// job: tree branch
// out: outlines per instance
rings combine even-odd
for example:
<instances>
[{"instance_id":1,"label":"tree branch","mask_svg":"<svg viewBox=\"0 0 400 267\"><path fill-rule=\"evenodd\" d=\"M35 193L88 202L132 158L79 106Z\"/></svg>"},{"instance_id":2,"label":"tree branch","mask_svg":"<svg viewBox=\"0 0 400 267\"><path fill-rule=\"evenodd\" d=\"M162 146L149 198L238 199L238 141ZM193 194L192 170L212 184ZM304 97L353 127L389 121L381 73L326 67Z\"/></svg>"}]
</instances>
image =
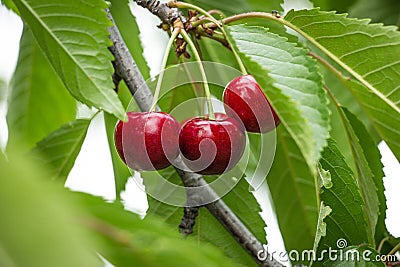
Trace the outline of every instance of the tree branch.
<instances>
[{"instance_id":1,"label":"tree branch","mask_svg":"<svg viewBox=\"0 0 400 267\"><path fill-rule=\"evenodd\" d=\"M271 258L269 254L263 262L257 256L260 251L263 251L263 245L247 228L225 203L219 197L199 174L183 171L186 167L181 158L179 157L174 163L176 170L180 176L186 188L188 198L187 207L194 207L199 206L203 203L210 203L205 206L210 212L230 233L237 241L254 259L260 266L284 266ZM151 92L124 42L116 26L109 27L110 37L114 45L110 49L115 58L115 63L116 73L124 79L129 89L134 96L135 100L142 111L148 111L153 101L153 97ZM156 13L152 4L150 7L153 14L157 14L167 17L161 17L162 20L167 19L172 21L171 13L166 5L156 6L159 9ZM156 2L155 1L134 1L142 6ZM111 14L107 8L107 14L110 20L115 24Z\"/></svg>"},{"instance_id":2,"label":"tree branch","mask_svg":"<svg viewBox=\"0 0 400 267\"><path fill-rule=\"evenodd\" d=\"M170 8L168 5L157 0L134 0L138 5L144 8L149 10L150 12L158 17L162 20L162 22L171 26L172 26L175 19L180 18L184 24L185 20L181 13L175 8Z\"/></svg>"},{"instance_id":3,"label":"tree branch","mask_svg":"<svg viewBox=\"0 0 400 267\"><path fill-rule=\"evenodd\" d=\"M186 236L192 233L193 233L193 228L195 224L195 220L198 215L198 212L199 208L197 207L184 207L184 214L181 222L179 226L179 228L180 232Z\"/></svg>"}]
</instances>

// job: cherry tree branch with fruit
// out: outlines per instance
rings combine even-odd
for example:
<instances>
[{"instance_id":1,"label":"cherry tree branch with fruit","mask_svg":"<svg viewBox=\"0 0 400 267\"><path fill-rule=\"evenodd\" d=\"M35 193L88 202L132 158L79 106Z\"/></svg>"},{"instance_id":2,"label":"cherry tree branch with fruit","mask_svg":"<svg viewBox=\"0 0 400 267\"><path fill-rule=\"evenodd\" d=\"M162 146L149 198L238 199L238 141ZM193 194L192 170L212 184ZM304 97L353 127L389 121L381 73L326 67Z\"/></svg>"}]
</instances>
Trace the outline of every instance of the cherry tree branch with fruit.
<instances>
[{"instance_id":1,"label":"cherry tree branch with fruit","mask_svg":"<svg viewBox=\"0 0 400 267\"><path fill-rule=\"evenodd\" d=\"M336 56L322 46L306 33L299 28L284 19L277 13L270 14L261 12L251 12L237 15L223 19L220 23L208 12L194 5L181 2L172 1L167 4L161 4L155 1L138 1L138 3L151 11L156 15L160 17L164 24L163 28L173 27L174 30L166 50L167 55L174 38L175 39L180 32L193 51L197 60L200 61L197 51L186 32L185 29L196 32L197 35L205 36L220 42L224 45L231 49L240 68L243 74L247 74L247 71L241 59L229 39L222 25L232 23L239 20L254 18L259 18L276 21L293 29L302 35L347 70L351 71L346 65L341 63ZM263 106L269 107L270 105L256 82L252 76L245 76L234 80L226 87L223 98L225 104L234 109L233 113L230 109L226 110L228 116L235 118L244 123L246 130L250 132L267 132L272 130L279 124L280 120L273 109L271 111L273 116L269 117L265 117L266 110ZM185 123L180 133L180 148L184 156L194 159L200 156L195 151L193 155L190 155L193 144L191 139L184 139L183 136L188 135L197 127L195 120L203 122L202 119L195 119ZM205 92L207 100L209 113L209 119L213 120L216 119L218 124L225 119L215 117L210 99L210 93L204 71L202 71L202 75L205 82ZM199 13L204 16L199 19L194 15L187 19L171 8L187 8ZM195 219L197 215L197 209L194 213L189 210L185 210L183 222L187 219L190 223L191 227L195 224ZM335 73L341 73L325 60L312 52L308 53ZM197 172L201 174L219 174L225 172L226 168L218 169L208 167L208 168ZM248 100L253 103L255 99L265 99L265 104L255 105L261 109L251 109L245 101ZM222 224L228 216L228 218L234 216L230 211L226 213L221 213L222 209L218 208L212 215L224 214L222 219L217 216ZM250 249L249 252L256 260L260 259L254 256L260 251L260 243L257 241L256 249ZM160 75L157 86L156 93L156 98L153 103L154 107L158 97L162 76ZM238 238L241 244L244 236L250 232L244 227L239 233L242 238ZM331 91L324 85L329 95L336 104L340 106ZM232 225L225 225L231 233L235 236ZM270 263L266 263L266 266L279 265L279 263L273 261ZM238 154L240 158L242 152L238 151L232 151L233 154ZM197 169L195 165L190 166L190 161L188 161L189 167L193 170ZM189 219L184 217L189 214L196 215ZM166 61L166 55L162 65L165 69ZM244 96L251 95L251 99L243 99ZM355 74L354 76L362 82L362 78ZM161 12L157 14L154 11L155 8ZM194 146L199 148L199 143L195 143ZM171 14L175 14L175 18L171 18ZM184 180L185 174L180 173ZM217 34L216 29L222 30ZM236 148L242 145L235 145ZM178 21L179 26L175 26ZM343 115L342 119L347 119ZM215 35L221 35L216 38ZM189 232L193 232L190 228Z\"/></svg>"},{"instance_id":2,"label":"cherry tree branch with fruit","mask_svg":"<svg viewBox=\"0 0 400 267\"><path fill-rule=\"evenodd\" d=\"M311 266L369 264L372 256L375 266L396 266L400 241L388 221L383 168L379 147L384 141L395 157L400 158L398 131L400 127L400 33L394 25L398 23L397 3L381 10L387 3L377 0L308 1L318 8L283 11L290 1L270 0L173 1L162 3L156 0L137 0L133 1L160 19L159 29L144 28L138 25L128 0L6 0L1 2L24 21L17 66L10 84L7 109L8 145L0 157L1 175L12 179L0 179L0 213L4 215L0 221L0 265L37 266L103 266L105 260L116 266L283 266L287 263ZM70 185L72 169L86 141L90 141L92 128L99 121L104 124L114 177L115 199L109 200L63 188ZM170 37L162 56L160 74L152 78L145 54L159 48L159 44L149 44L140 37L142 30L162 31ZM129 201L141 199L132 192L132 182L145 193L148 210L140 217ZM84 166L92 173L79 176L80 181L87 177L97 184L95 169L100 165L96 159L97 167ZM284 248L275 248L275 235L282 235ZM89 116L82 116L82 105L95 109ZM371 256L354 260L346 258L348 253ZM99 145L90 149L99 157L104 156Z\"/></svg>"},{"instance_id":3,"label":"cherry tree branch with fruit","mask_svg":"<svg viewBox=\"0 0 400 267\"><path fill-rule=\"evenodd\" d=\"M180 175L183 182L187 187L204 187L205 189L195 195L191 195L188 189L188 207L184 210L196 210L200 203L204 201L197 199L218 199L205 206L238 241L243 247L256 261L260 261L257 257L257 253L263 250L262 244L257 239L237 217L222 200L218 198L211 188L206 186L207 184L199 174L182 171L187 168L179 157L175 161L175 167ZM110 48L115 57L116 72L127 82L128 87L142 111L150 110L154 110L156 100L153 99L150 89L145 84L143 76L140 73L123 40L116 27L114 26L110 28L110 37L113 42L113 47ZM264 266L282 266L279 263L272 261L263 263L259 263ZM194 225L195 216L190 220ZM159 91L159 81L155 92ZM110 19L113 20L109 11L107 11ZM191 228L183 230L193 232ZM172 41L178 35L173 35ZM122 131L122 124L118 124L121 125L121 133ZM184 217L183 221L187 220ZM161 65L165 66L165 63Z\"/></svg>"}]
</instances>

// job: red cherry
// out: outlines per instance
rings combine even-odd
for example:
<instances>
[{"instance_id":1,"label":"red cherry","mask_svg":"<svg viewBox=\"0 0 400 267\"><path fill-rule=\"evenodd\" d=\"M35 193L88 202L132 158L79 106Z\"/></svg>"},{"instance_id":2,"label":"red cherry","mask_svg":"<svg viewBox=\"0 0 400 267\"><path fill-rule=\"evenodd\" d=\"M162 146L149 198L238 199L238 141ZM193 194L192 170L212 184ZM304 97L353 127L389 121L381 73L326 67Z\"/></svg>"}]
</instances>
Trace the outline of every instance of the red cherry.
<instances>
[{"instance_id":1,"label":"red cherry","mask_svg":"<svg viewBox=\"0 0 400 267\"><path fill-rule=\"evenodd\" d=\"M244 132L244 128L236 119L227 117L225 114L215 113L216 120L198 117L188 120L182 127L179 134L179 145L181 152L184 157L184 161L189 168L195 172L206 175L221 174L230 170L236 165L242 156L245 148L246 138Z\"/></svg>"},{"instance_id":2,"label":"red cherry","mask_svg":"<svg viewBox=\"0 0 400 267\"><path fill-rule=\"evenodd\" d=\"M268 132L276 128L276 127L280 122L280 120L256 81L252 75L244 75L233 79L226 87L223 96L223 102L230 108L225 108L226 112L230 117L234 117L241 120L245 126L248 132L263 133Z\"/></svg>"},{"instance_id":3,"label":"red cherry","mask_svg":"<svg viewBox=\"0 0 400 267\"><path fill-rule=\"evenodd\" d=\"M162 112L127 112L128 122L119 121L116 126L114 134L114 138L117 151L123 161L131 168L137 170L158 170L169 166L174 159L178 156L179 152L178 140L179 128L179 123L169 114Z\"/></svg>"}]
</instances>

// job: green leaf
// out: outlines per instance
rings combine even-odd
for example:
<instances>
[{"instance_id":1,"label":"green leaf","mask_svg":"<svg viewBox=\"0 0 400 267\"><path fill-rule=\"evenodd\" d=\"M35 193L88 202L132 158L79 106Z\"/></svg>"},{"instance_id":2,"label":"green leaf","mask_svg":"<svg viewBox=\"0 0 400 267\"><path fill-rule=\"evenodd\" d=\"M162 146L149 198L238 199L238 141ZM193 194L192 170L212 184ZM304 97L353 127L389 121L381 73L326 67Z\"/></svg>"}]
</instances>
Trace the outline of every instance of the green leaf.
<instances>
[{"instance_id":1,"label":"green leaf","mask_svg":"<svg viewBox=\"0 0 400 267\"><path fill-rule=\"evenodd\" d=\"M16 69L10 84L10 95L7 115L7 119L9 134L9 146L25 144L30 149L37 142L62 125L74 119L76 112L76 101L71 97L61 81L44 56L35 41L30 30L25 27L21 38L19 56Z\"/></svg>"},{"instance_id":2,"label":"green leaf","mask_svg":"<svg viewBox=\"0 0 400 267\"><path fill-rule=\"evenodd\" d=\"M113 58L108 48L112 44L108 37L107 27L112 23L108 20L104 10L107 6L105 2L100 0L78 1L70 1L58 0L49 2L45 0L14 0L21 14L22 18L30 27L39 45L55 70L73 96L89 106L94 106L113 114L120 119L124 119L124 109L113 89L112 75L113 69L111 62Z\"/></svg>"},{"instance_id":3,"label":"green leaf","mask_svg":"<svg viewBox=\"0 0 400 267\"><path fill-rule=\"evenodd\" d=\"M317 69L316 62L307 55L307 51L290 43L284 38L269 32L265 28L238 25L229 27L230 33L243 57L250 73L254 75L266 94L285 127L299 147L311 170L315 171L315 164L319 158L320 152L325 145L329 132L329 110L327 106L328 100L322 86L322 81Z\"/></svg>"},{"instance_id":4,"label":"green leaf","mask_svg":"<svg viewBox=\"0 0 400 267\"><path fill-rule=\"evenodd\" d=\"M312 0L314 7L319 7L323 10L328 10L326 11L334 10L338 12L347 12L350 6L352 6L358 0L338 0L334 1L328 0Z\"/></svg>"},{"instance_id":5,"label":"green leaf","mask_svg":"<svg viewBox=\"0 0 400 267\"><path fill-rule=\"evenodd\" d=\"M375 242L379 243L387 234L385 223L386 213L386 198L384 193L383 176L384 178L383 166L380 160L382 158L378 148L374 143L372 139L362 123L358 120L356 116L346 109L342 108L343 111L347 120L343 122L346 126L358 172L358 180L360 188L366 204L366 213L369 220L369 226L372 233L375 237Z\"/></svg>"},{"instance_id":6,"label":"green leaf","mask_svg":"<svg viewBox=\"0 0 400 267\"><path fill-rule=\"evenodd\" d=\"M350 169L354 172L356 172L355 162L354 161L350 144L347 138L343 138L347 136L346 130L344 124L343 124L341 115L336 106L333 102L330 105L331 110L332 114L331 119L331 129L330 134L331 138L335 140L336 141L336 145L339 150L345 159Z\"/></svg>"},{"instance_id":7,"label":"green leaf","mask_svg":"<svg viewBox=\"0 0 400 267\"><path fill-rule=\"evenodd\" d=\"M267 12L271 12L275 10L279 11L283 11L282 6L282 4L285 2L282 0L265 1L261 0L247 0L248 4L249 3L251 10L248 10L249 12L254 11L260 11ZM238 12L234 13L237 14Z\"/></svg>"},{"instance_id":8,"label":"green leaf","mask_svg":"<svg viewBox=\"0 0 400 267\"><path fill-rule=\"evenodd\" d=\"M17 14L19 15L19 12L17 8L13 2L12 0L1 0L0 2L1 2L0 4L4 5L6 7L10 10L11 10Z\"/></svg>"},{"instance_id":9,"label":"green leaf","mask_svg":"<svg viewBox=\"0 0 400 267\"><path fill-rule=\"evenodd\" d=\"M233 15L241 13L255 11L259 11L270 12L274 10L282 11L281 3L283 5L283 0L273 0L269 1L257 0L227 0L213 1L201 0L193 1L191 0L186 2L188 2L196 5L206 10L210 10L215 9L223 12L227 16Z\"/></svg>"},{"instance_id":10,"label":"green leaf","mask_svg":"<svg viewBox=\"0 0 400 267\"><path fill-rule=\"evenodd\" d=\"M363 149L369 149L366 147L361 147L359 140L362 136L357 136L353 128L353 125L367 135L363 138L371 140L369 136L362 124L351 112L344 108L341 110L342 114L342 119L346 129L347 137L349 141L355 164L357 173L356 177L358 181L359 187L365 203L364 212L366 216L367 220L368 241L372 244L374 244L374 240L375 228L377 221L379 210L379 203L374 180L374 176L370 168ZM372 156L373 156L380 160L380 153L375 145L376 150ZM383 176L383 172L381 172L381 177L376 178L382 180ZM382 171L382 164L380 168ZM374 145L372 141L370 142Z\"/></svg>"},{"instance_id":11,"label":"green leaf","mask_svg":"<svg viewBox=\"0 0 400 267\"><path fill-rule=\"evenodd\" d=\"M365 125L368 131L373 138L377 144L381 139L381 138L374 128L370 119L365 111L361 105L361 103L355 99L353 92L348 87L348 80L339 78L333 73L328 68L322 67L320 70L326 84L340 105L346 108L354 114ZM339 114L336 115L335 119L331 117L331 132L335 131L338 125L342 124ZM337 109L335 103L331 101L331 107L330 109L332 113L336 112L337 113ZM343 126L342 125L343 131L338 132L336 137L339 137L345 134ZM332 64L338 66L328 58L325 55L324 58ZM341 138L336 138L332 136L339 144L341 140L338 139L346 140ZM355 82L353 79L349 82Z\"/></svg>"},{"instance_id":12,"label":"green leaf","mask_svg":"<svg viewBox=\"0 0 400 267\"><path fill-rule=\"evenodd\" d=\"M396 238L395 239L392 235L389 240L387 242L391 247L391 249L395 247L399 244L400 244L400 237Z\"/></svg>"},{"instance_id":13,"label":"green leaf","mask_svg":"<svg viewBox=\"0 0 400 267\"><path fill-rule=\"evenodd\" d=\"M229 0L216 1L198 0L194 1L190 0L186 2L188 2L196 5L206 10L210 10L214 9L218 10L222 12L226 15L231 15L244 12L249 11L250 7L246 0L233 0L227 1Z\"/></svg>"},{"instance_id":14,"label":"green leaf","mask_svg":"<svg viewBox=\"0 0 400 267\"><path fill-rule=\"evenodd\" d=\"M347 267L385 267L386 265L385 263L379 260L379 254L376 250L371 247L367 246L351 246L347 247L340 252L335 255L336 257L329 260L324 263L324 266ZM342 257L339 256L342 255Z\"/></svg>"},{"instance_id":15,"label":"green leaf","mask_svg":"<svg viewBox=\"0 0 400 267\"><path fill-rule=\"evenodd\" d=\"M120 198L120 194L125 188L126 183L129 177L132 175L129 169L121 159L119 156L115 146L114 139L114 130L118 119L111 115L104 112L104 120L107 137L111 156L113 167L114 173L115 187L117 200Z\"/></svg>"},{"instance_id":16,"label":"green leaf","mask_svg":"<svg viewBox=\"0 0 400 267\"><path fill-rule=\"evenodd\" d=\"M132 14L129 7L129 0L111 0L110 11L112 15L116 25L123 38L123 39L135 61L135 62L144 78L146 81L150 76L150 71L146 61L143 55L143 49L141 43L140 34L140 30L136 22L136 18Z\"/></svg>"},{"instance_id":17,"label":"green leaf","mask_svg":"<svg viewBox=\"0 0 400 267\"><path fill-rule=\"evenodd\" d=\"M378 133L382 139L386 142L398 159L400 158L400 143L398 137L400 133L400 113L391 106L386 104L382 99L376 97L374 93L367 90L359 83L355 81L351 80L352 81L343 81L347 88L351 90L355 98L360 104L365 113L368 117L372 125Z\"/></svg>"},{"instance_id":18,"label":"green leaf","mask_svg":"<svg viewBox=\"0 0 400 267\"><path fill-rule=\"evenodd\" d=\"M138 111L140 110L135 101L133 101L133 98L131 93L125 82L126 81L121 80L118 86L118 96L120 99L126 111L134 111L132 110Z\"/></svg>"},{"instance_id":19,"label":"green leaf","mask_svg":"<svg viewBox=\"0 0 400 267\"><path fill-rule=\"evenodd\" d=\"M351 113L346 109L346 114L343 113L342 108L340 111L334 110L333 114L336 118L333 122L342 124L336 126L332 126L333 137L340 138L338 142L338 146L344 155L344 150L339 144L349 143L349 149L350 155L345 155L347 163L351 166L354 172L360 172L358 178L362 186L364 199L369 201L368 207L366 211L370 218L370 228L373 234L375 231L375 242L379 243L384 237L388 235L385 224L386 210L386 199L384 194L382 165L380 161L380 155L376 141L372 140L371 135L371 129L367 129L361 122L369 122L370 127L381 127L381 134L387 136L386 141L390 138L397 141L399 135L390 130L397 129L396 124L400 125L398 119L390 117L391 110L382 111L379 109L388 107L369 94L366 96L362 96L363 88L357 81L349 81L341 80L342 88L337 88L335 97L341 97L340 104L344 106L352 108ZM347 101L343 100L343 94L353 93L348 89L352 89L356 98L364 99L360 102L362 110L358 110L353 106L359 106L359 104L349 99ZM369 117L369 111L375 114L371 116L371 121L365 119L365 114ZM341 127L346 130L339 132L337 126ZM374 120L374 116L380 119L380 121ZM388 129L384 125L391 125ZM348 139L342 137L349 135ZM356 95L358 94L360 89L360 96ZM377 206L379 202L379 211ZM350 114L356 112L356 114Z\"/></svg>"},{"instance_id":20,"label":"green leaf","mask_svg":"<svg viewBox=\"0 0 400 267\"><path fill-rule=\"evenodd\" d=\"M291 11L285 16L285 24L302 34L305 38L326 54L341 67L350 74L365 87L359 88L363 91L363 95L369 94L371 97L371 101L382 103L386 108L394 111L390 113L399 117L400 109L400 66L400 33L396 27L385 27L380 24L368 24L369 20L360 20L347 18L345 14L336 14L333 12L323 12L316 9L311 10ZM388 144L398 158L400 158L400 151L398 142L388 142Z\"/></svg>"},{"instance_id":21,"label":"green leaf","mask_svg":"<svg viewBox=\"0 0 400 267\"><path fill-rule=\"evenodd\" d=\"M65 194L64 190L45 179L47 173L39 169L37 165L23 157L9 151L7 162L0 157L0 167L1 171L0 184L0 211L1 215L0 226L0 266L60 267L81 266L105 266L94 252L95 244L83 227L74 223L80 218L81 210L77 208Z\"/></svg>"},{"instance_id":22,"label":"green leaf","mask_svg":"<svg viewBox=\"0 0 400 267\"><path fill-rule=\"evenodd\" d=\"M101 198L77 192L73 192L76 198L92 217L88 220L89 226L93 232L103 240L104 245L99 252L114 265L123 267L140 266L178 266L222 266L226 265L233 266L238 266L232 259L226 257L218 250L208 244L202 243L189 239L184 239L175 232L169 227L161 222L160 218L141 220L138 215L132 213L125 210L122 204L118 202L108 203Z\"/></svg>"},{"instance_id":23,"label":"green leaf","mask_svg":"<svg viewBox=\"0 0 400 267\"><path fill-rule=\"evenodd\" d=\"M247 266L254 266L255 262L242 248L236 241L205 207L200 209L194 228L194 232L188 237L210 243L222 249L227 255L238 263ZM259 212L261 211L259 205L250 191L249 193L249 185L243 177L234 188L234 189L224 196L222 199L261 242L265 243L266 235L264 230L265 224L261 218ZM147 217L152 218L155 214L172 226L178 231L178 225L180 224L183 214L183 209L180 207L167 205L149 196L148 198L149 204L149 208L147 212ZM180 185L180 179L175 170L172 168L163 170L160 174L169 181ZM147 189L152 172L142 173L144 183Z\"/></svg>"},{"instance_id":24,"label":"green leaf","mask_svg":"<svg viewBox=\"0 0 400 267\"><path fill-rule=\"evenodd\" d=\"M79 153L87 132L91 120L87 119L78 119L76 120L64 125L39 142L33 150L39 157L40 161L50 170L52 177L61 179L65 182L68 175L72 168Z\"/></svg>"},{"instance_id":25,"label":"green leaf","mask_svg":"<svg viewBox=\"0 0 400 267\"><path fill-rule=\"evenodd\" d=\"M395 0L358 0L355 5L352 6L349 11L350 16L356 18L368 18L372 20L372 22L376 23L380 22L386 25L399 25L400 11L400 5L399 1Z\"/></svg>"},{"instance_id":26,"label":"green leaf","mask_svg":"<svg viewBox=\"0 0 400 267\"><path fill-rule=\"evenodd\" d=\"M6 161L6 155L4 151L2 150L0 154L0 160L2 160Z\"/></svg>"},{"instance_id":27,"label":"green leaf","mask_svg":"<svg viewBox=\"0 0 400 267\"><path fill-rule=\"evenodd\" d=\"M318 216L318 203L316 190L315 179L309 168L298 147L285 128L280 126L277 130L277 142L274 163L267 177L267 181L269 186L279 225L287 251L295 250L300 251L311 249L315 238Z\"/></svg>"},{"instance_id":28,"label":"green leaf","mask_svg":"<svg viewBox=\"0 0 400 267\"><path fill-rule=\"evenodd\" d=\"M322 236L318 246L317 255L322 255L321 250L326 250L330 248L334 249L338 248L338 242L345 240L347 245L358 245L368 243L370 239L367 227L367 218L365 212L365 203L362 197L353 173L349 167L332 139L328 139L328 146L324 149L320 162L322 169L329 172L331 176L332 185L328 188L322 187L320 191L320 199L325 205L330 207L332 211L324 220L326 224L326 235ZM320 266L321 262L319 258L313 265ZM327 255L324 255L324 260L326 260ZM323 172L321 175L325 175Z\"/></svg>"},{"instance_id":29,"label":"green leaf","mask_svg":"<svg viewBox=\"0 0 400 267\"><path fill-rule=\"evenodd\" d=\"M224 0L216 1L198 0L196 1L186 1L199 6L206 10L218 10L223 12L225 16L230 16L247 12L260 11L270 13L273 11L283 12L282 4L285 2L282 0L272 0L268 1L262 0ZM200 44L205 43L204 47L208 47L203 50L206 59L209 52L209 50L212 57L210 61L217 63L219 58L229 58L233 59L228 63L222 62L236 68L237 67L237 63L232 54L227 48L217 43L206 38L201 38ZM282 25L275 23L270 23L270 21L254 18L248 18L244 20L251 25L265 26L271 29L271 31L290 38L294 36L286 33L286 29ZM215 18L219 18L218 14ZM215 43L215 45L211 44Z\"/></svg>"}]
</instances>

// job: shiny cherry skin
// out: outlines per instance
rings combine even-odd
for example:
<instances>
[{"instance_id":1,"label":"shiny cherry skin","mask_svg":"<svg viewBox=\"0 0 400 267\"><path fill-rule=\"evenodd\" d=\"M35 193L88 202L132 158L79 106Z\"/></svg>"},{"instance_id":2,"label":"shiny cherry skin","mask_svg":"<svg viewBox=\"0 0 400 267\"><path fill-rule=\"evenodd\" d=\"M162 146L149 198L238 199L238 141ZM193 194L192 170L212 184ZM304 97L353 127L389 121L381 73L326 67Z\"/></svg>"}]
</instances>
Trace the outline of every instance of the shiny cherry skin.
<instances>
[{"instance_id":1,"label":"shiny cherry skin","mask_svg":"<svg viewBox=\"0 0 400 267\"><path fill-rule=\"evenodd\" d=\"M179 124L174 117L169 114L162 112L127 112L128 122L119 121L115 127L114 138L116 148L120 157L130 169L147 171L158 170L168 167L171 163L179 154L178 136L179 132Z\"/></svg>"},{"instance_id":2,"label":"shiny cherry skin","mask_svg":"<svg viewBox=\"0 0 400 267\"><path fill-rule=\"evenodd\" d=\"M215 121L207 117L203 118L197 117L186 121L181 128L179 135L179 146L185 163L191 170L200 174L208 175L221 174L230 170L236 165L242 156L245 148L246 140L243 125L233 118L229 118L226 114L219 113L215 113Z\"/></svg>"},{"instance_id":3,"label":"shiny cherry skin","mask_svg":"<svg viewBox=\"0 0 400 267\"><path fill-rule=\"evenodd\" d=\"M223 102L229 108L224 108L229 117L234 117L241 120L245 126L248 132L261 133L268 132L276 128L279 124L280 120L256 81L252 75L242 75L232 80L225 88L223 96Z\"/></svg>"}]
</instances>

